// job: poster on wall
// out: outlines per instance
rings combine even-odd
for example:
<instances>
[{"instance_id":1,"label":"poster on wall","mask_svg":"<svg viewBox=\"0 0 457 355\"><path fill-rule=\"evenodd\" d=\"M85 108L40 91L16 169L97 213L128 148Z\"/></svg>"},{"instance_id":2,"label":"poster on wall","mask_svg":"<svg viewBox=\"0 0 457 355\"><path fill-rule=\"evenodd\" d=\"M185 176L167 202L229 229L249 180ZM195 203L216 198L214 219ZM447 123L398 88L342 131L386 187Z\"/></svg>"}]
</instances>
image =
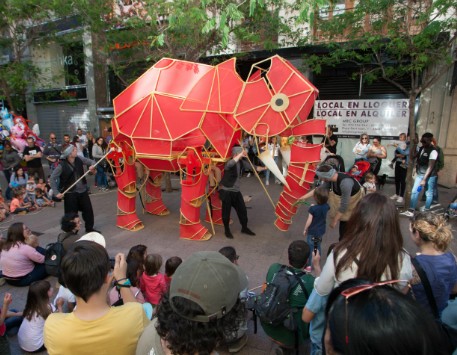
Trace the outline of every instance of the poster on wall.
<instances>
[{"instance_id":1,"label":"poster on wall","mask_svg":"<svg viewBox=\"0 0 457 355\"><path fill-rule=\"evenodd\" d=\"M382 99L360 100L316 100L314 107L314 118L327 119L327 125L334 127L334 133L340 137L355 138L361 134L366 133L371 136L379 136L387 138L396 138L400 133L408 131L409 108L409 104L407 99Z\"/></svg>"}]
</instances>

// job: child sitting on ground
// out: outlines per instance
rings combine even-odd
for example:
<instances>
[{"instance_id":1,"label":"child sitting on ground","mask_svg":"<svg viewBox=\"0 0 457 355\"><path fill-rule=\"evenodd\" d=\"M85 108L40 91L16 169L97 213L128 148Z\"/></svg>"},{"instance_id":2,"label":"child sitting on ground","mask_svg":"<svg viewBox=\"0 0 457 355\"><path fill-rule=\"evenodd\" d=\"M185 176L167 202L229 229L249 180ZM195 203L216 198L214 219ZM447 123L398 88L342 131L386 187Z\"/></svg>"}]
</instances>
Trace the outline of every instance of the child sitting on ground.
<instances>
[{"instance_id":1,"label":"child sitting on ground","mask_svg":"<svg viewBox=\"0 0 457 355\"><path fill-rule=\"evenodd\" d=\"M321 246L322 238L326 230L326 220L327 214L330 208L327 202L329 196L328 191L322 187L317 187L314 191L313 197L317 204L310 207L308 211L308 218L306 222L303 234L307 239L307 243L310 249L310 254L309 254L307 271L311 271L312 259L314 253L317 249L321 253Z\"/></svg>"},{"instance_id":2,"label":"child sitting on ground","mask_svg":"<svg viewBox=\"0 0 457 355\"><path fill-rule=\"evenodd\" d=\"M181 258L177 256L173 256L168 259L167 260L165 264L165 273L164 278L166 285L168 291L169 289L173 274L174 274L178 266L182 263L182 259Z\"/></svg>"},{"instance_id":3,"label":"child sitting on ground","mask_svg":"<svg viewBox=\"0 0 457 355\"><path fill-rule=\"evenodd\" d=\"M16 214L20 214L18 213L25 214L31 211L32 209L32 205L33 204L24 202L24 197L25 193L23 189L21 188L14 188L13 191L13 198L10 205L10 212Z\"/></svg>"},{"instance_id":4,"label":"child sitting on ground","mask_svg":"<svg viewBox=\"0 0 457 355\"><path fill-rule=\"evenodd\" d=\"M37 183L36 184L36 188L38 188L42 189L45 195L47 196L48 190L47 185L42 178L39 178Z\"/></svg>"},{"instance_id":5,"label":"child sitting on ground","mask_svg":"<svg viewBox=\"0 0 457 355\"><path fill-rule=\"evenodd\" d=\"M35 177L32 175L28 178L26 186L27 196L29 200L33 203L34 203L36 198L35 194L36 186Z\"/></svg>"},{"instance_id":6,"label":"child sitting on ground","mask_svg":"<svg viewBox=\"0 0 457 355\"><path fill-rule=\"evenodd\" d=\"M37 206L42 207L48 206L53 207L55 207L55 202L48 199L44 192L41 188L36 188L35 191L36 202Z\"/></svg>"},{"instance_id":7,"label":"child sitting on ground","mask_svg":"<svg viewBox=\"0 0 457 355\"><path fill-rule=\"evenodd\" d=\"M162 265L162 257L157 254L148 254L145 260L144 266L145 270L141 277L140 282L140 288L144 296L145 300L155 306L159 304L162 297L164 293L166 293L167 289L164 277L159 271Z\"/></svg>"},{"instance_id":8,"label":"child sitting on ground","mask_svg":"<svg viewBox=\"0 0 457 355\"><path fill-rule=\"evenodd\" d=\"M363 184L364 190L365 188L366 193L371 193L376 192L376 176L372 173L370 172L366 174L365 179L365 183Z\"/></svg>"},{"instance_id":9,"label":"child sitting on ground","mask_svg":"<svg viewBox=\"0 0 457 355\"><path fill-rule=\"evenodd\" d=\"M40 280L31 284L29 288L25 308L23 312L24 319L19 329L18 336L18 343L23 350L27 352L38 352L45 351L44 340L43 334L45 321L50 314L57 311L60 312L59 308L56 310L52 303L50 301L53 291L49 282L45 280Z\"/></svg>"},{"instance_id":10,"label":"child sitting on ground","mask_svg":"<svg viewBox=\"0 0 457 355\"><path fill-rule=\"evenodd\" d=\"M53 200L54 193L50 185L50 175L49 175L46 182L44 190L48 198Z\"/></svg>"}]
</instances>

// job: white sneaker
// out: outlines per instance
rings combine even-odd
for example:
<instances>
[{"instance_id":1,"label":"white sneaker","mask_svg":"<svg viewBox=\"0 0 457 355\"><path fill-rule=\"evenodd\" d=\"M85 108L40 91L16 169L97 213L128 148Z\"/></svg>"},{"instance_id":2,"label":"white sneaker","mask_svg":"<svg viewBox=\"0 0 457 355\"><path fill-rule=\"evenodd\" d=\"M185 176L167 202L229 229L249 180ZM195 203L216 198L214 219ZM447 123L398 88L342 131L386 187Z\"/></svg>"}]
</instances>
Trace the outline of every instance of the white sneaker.
<instances>
[{"instance_id":1,"label":"white sneaker","mask_svg":"<svg viewBox=\"0 0 457 355\"><path fill-rule=\"evenodd\" d=\"M399 196L396 201L398 203L404 203L404 198L400 196Z\"/></svg>"},{"instance_id":2,"label":"white sneaker","mask_svg":"<svg viewBox=\"0 0 457 355\"><path fill-rule=\"evenodd\" d=\"M426 212L430 211L430 209L426 209L426 208L427 207L423 206L418 210L421 212Z\"/></svg>"},{"instance_id":3,"label":"white sneaker","mask_svg":"<svg viewBox=\"0 0 457 355\"><path fill-rule=\"evenodd\" d=\"M400 214L400 215L408 217L413 217L414 215L414 213L408 210L405 211L401 213Z\"/></svg>"},{"instance_id":4,"label":"white sneaker","mask_svg":"<svg viewBox=\"0 0 457 355\"><path fill-rule=\"evenodd\" d=\"M251 173L249 171L246 177L249 178L251 175Z\"/></svg>"},{"instance_id":5,"label":"white sneaker","mask_svg":"<svg viewBox=\"0 0 457 355\"><path fill-rule=\"evenodd\" d=\"M440 206L440 203L434 203L436 204L432 204L430 207L430 209L432 209L436 207Z\"/></svg>"},{"instance_id":6,"label":"white sneaker","mask_svg":"<svg viewBox=\"0 0 457 355\"><path fill-rule=\"evenodd\" d=\"M399 198L401 196L399 196L395 194L391 196L390 199L394 200Z\"/></svg>"},{"instance_id":7,"label":"white sneaker","mask_svg":"<svg viewBox=\"0 0 457 355\"><path fill-rule=\"evenodd\" d=\"M268 186L269 186L269 181L266 181L265 185Z\"/></svg>"}]
</instances>

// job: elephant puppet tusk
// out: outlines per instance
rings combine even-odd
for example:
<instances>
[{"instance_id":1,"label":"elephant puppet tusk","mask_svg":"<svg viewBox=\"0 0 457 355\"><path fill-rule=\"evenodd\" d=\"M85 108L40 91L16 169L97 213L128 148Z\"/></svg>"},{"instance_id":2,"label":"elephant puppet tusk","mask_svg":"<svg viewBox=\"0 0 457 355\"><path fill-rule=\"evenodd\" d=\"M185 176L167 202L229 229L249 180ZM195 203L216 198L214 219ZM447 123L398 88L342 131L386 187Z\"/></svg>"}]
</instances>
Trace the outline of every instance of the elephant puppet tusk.
<instances>
[{"instance_id":1,"label":"elephant puppet tusk","mask_svg":"<svg viewBox=\"0 0 457 355\"><path fill-rule=\"evenodd\" d=\"M276 207L271 197L265 187L256 169L251 161L247 155L246 157L255 175L259 181L266 194L272 205L275 210Z\"/></svg>"},{"instance_id":2,"label":"elephant puppet tusk","mask_svg":"<svg viewBox=\"0 0 457 355\"><path fill-rule=\"evenodd\" d=\"M273 174L276 178L288 188L290 189L284 177L280 171L279 168L268 150L263 151L258 157L264 164Z\"/></svg>"}]
</instances>

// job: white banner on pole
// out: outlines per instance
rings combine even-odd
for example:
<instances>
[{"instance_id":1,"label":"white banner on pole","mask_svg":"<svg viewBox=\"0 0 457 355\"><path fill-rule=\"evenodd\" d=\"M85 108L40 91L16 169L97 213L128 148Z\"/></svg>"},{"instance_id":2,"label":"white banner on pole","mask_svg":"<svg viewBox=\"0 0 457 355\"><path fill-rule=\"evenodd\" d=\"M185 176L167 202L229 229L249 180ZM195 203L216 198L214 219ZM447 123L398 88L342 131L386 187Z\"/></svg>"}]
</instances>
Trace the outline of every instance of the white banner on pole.
<instances>
[{"instance_id":1,"label":"white banner on pole","mask_svg":"<svg viewBox=\"0 0 457 355\"><path fill-rule=\"evenodd\" d=\"M407 99L380 99L378 100L316 100L314 107L314 118L327 119L327 125L335 127L334 133L339 136L355 137L363 133L373 136L397 137L401 133L405 133L408 131L409 109L409 104Z\"/></svg>"}]
</instances>

